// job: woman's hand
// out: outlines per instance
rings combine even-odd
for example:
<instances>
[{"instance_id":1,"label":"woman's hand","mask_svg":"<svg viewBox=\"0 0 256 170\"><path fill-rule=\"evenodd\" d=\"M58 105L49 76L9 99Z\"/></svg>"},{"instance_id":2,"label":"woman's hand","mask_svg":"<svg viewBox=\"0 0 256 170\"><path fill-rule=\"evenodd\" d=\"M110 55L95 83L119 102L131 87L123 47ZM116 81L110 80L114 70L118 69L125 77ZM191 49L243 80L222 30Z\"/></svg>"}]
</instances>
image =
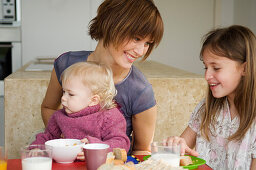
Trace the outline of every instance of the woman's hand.
<instances>
[{"instance_id":1,"label":"woman's hand","mask_svg":"<svg viewBox=\"0 0 256 170\"><path fill-rule=\"evenodd\" d=\"M85 160L84 153L82 150L80 153L79 152L76 159L79 160L84 161ZM85 138L80 141L86 144L90 143L89 142L87 138Z\"/></svg>"},{"instance_id":2,"label":"woman's hand","mask_svg":"<svg viewBox=\"0 0 256 170\"><path fill-rule=\"evenodd\" d=\"M169 146L174 145L180 145L180 154L183 155L186 153L190 155L198 157L197 156L199 155L198 152L197 152L189 147L186 142L184 138L176 136L173 136L169 137L163 141L163 143Z\"/></svg>"}]
</instances>

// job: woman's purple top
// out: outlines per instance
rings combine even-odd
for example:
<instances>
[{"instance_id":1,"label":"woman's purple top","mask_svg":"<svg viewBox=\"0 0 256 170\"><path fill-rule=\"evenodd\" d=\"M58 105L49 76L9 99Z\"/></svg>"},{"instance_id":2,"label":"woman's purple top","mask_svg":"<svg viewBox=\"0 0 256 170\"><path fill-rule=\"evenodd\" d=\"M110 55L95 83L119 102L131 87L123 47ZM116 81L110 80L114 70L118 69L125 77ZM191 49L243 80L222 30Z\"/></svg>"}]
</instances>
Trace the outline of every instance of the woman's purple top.
<instances>
[{"instance_id":1,"label":"woman's purple top","mask_svg":"<svg viewBox=\"0 0 256 170\"><path fill-rule=\"evenodd\" d=\"M61 137L61 133L65 138L74 139L80 139L87 138L90 143L104 143L110 145L110 149L117 148L124 148L128 152L130 145L130 141L126 134L126 122L122 114L117 108L113 108L108 110L100 110L100 105L98 105L86 107L86 108L78 112L70 114L67 114L64 109L60 109L53 114L50 119L47 127L43 133L40 133L36 136L36 140L31 144L44 144L47 140L58 139Z\"/></svg>"},{"instance_id":2,"label":"woman's purple top","mask_svg":"<svg viewBox=\"0 0 256 170\"><path fill-rule=\"evenodd\" d=\"M126 132L127 136L130 136L133 129L132 126L132 116L139 113L151 108L156 105L156 103L152 87L143 74L134 66L132 66L129 73L125 79L121 82L115 85L117 92L115 99L118 105L126 120L127 128ZM61 85L60 77L62 73L66 68L75 63L80 62L86 62L88 57L92 51L76 51L72 52L68 52L61 55L55 60L54 65L55 71L58 79Z\"/></svg>"}]
</instances>

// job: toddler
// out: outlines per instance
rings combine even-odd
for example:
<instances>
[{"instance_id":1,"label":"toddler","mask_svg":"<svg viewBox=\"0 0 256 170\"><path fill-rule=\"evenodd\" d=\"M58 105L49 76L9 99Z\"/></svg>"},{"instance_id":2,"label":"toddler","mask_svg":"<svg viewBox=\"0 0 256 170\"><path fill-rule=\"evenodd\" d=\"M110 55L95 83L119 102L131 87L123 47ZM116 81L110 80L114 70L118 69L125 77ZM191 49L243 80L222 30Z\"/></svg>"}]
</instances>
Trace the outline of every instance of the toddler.
<instances>
[{"instance_id":1,"label":"toddler","mask_svg":"<svg viewBox=\"0 0 256 170\"><path fill-rule=\"evenodd\" d=\"M117 108L113 99L116 94L116 90L114 85L112 71L106 66L89 62L79 62L68 67L63 73L61 79L62 80L63 94L61 100L63 108L55 112L51 117L44 133L40 133L36 136L36 140L31 144L43 144L48 140L61 138L62 134L64 138L81 139L86 143L104 143L110 145L110 149L117 148L123 148L128 152L130 145L130 141L126 134L126 121L122 113Z\"/></svg>"}]
</instances>

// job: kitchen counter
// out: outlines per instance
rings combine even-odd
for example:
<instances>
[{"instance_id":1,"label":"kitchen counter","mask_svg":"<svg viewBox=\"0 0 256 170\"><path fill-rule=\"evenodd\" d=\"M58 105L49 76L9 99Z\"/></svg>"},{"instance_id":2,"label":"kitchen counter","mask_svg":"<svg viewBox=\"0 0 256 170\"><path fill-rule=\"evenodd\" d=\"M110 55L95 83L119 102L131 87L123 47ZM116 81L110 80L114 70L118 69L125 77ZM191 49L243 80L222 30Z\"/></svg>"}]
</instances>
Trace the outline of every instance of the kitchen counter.
<instances>
[{"instance_id":1,"label":"kitchen counter","mask_svg":"<svg viewBox=\"0 0 256 170\"><path fill-rule=\"evenodd\" d=\"M152 61L148 61L141 63L134 63L144 74L152 85L157 103L158 111L157 123L155 133L154 140L158 141L170 135L180 135L187 125L190 115L197 103L201 100L204 95L206 84L203 76L188 72ZM8 159L19 158L19 149L30 141L31 141L30 137L34 136L38 131L44 127L41 117L41 110L40 106L44 97L49 81L51 73L50 71L24 71L31 63L29 63L5 79L5 145L8 150Z\"/></svg>"}]
</instances>

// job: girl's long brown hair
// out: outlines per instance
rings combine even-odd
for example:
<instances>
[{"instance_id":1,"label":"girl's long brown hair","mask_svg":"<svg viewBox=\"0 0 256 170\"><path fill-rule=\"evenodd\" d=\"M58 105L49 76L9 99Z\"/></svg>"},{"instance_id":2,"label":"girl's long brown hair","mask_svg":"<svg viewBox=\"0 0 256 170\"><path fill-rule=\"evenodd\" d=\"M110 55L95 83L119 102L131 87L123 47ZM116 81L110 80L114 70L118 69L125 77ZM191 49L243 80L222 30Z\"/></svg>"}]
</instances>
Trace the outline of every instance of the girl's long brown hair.
<instances>
[{"instance_id":1,"label":"girl's long brown hair","mask_svg":"<svg viewBox=\"0 0 256 170\"><path fill-rule=\"evenodd\" d=\"M234 140L241 140L244 136L255 120L256 114L256 48L256 38L252 31L245 27L237 25L234 25L229 27L216 29L206 34L203 43L200 55L202 61L203 54L206 49L211 51L214 54L219 56L226 57L232 60L237 61L241 63L246 63L245 70L245 76L243 76L236 90L234 100L234 104L238 112L238 115L240 119L239 129L232 135L228 139L229 141ZM221 98L214 98L208 86L208 90L205 103L200 110L203 114L202 118L201 131L208 141L209 139L209 133L211 133L209 126L213 127L216 122L216 118L220 110L224 107L225 97Z\"/></svg>"}]
</instances>

